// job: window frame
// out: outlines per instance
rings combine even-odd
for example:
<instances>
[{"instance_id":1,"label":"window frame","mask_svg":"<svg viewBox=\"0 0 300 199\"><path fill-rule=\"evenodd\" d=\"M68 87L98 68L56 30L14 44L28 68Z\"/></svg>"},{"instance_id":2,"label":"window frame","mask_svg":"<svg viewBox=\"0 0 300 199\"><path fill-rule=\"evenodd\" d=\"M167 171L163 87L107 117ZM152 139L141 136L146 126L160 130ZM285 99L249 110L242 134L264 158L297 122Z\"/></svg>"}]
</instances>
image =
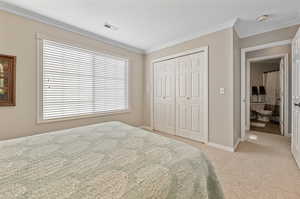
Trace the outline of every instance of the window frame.
<instances>
[{"instance_id":1,"label":"window frame","mask_svg":"<svg viewBox=\"0 0 300 199\"><path fill-rule=\"evenodd\" d=\"M100 52L94 49L88 47L84 44L70 40L62 39L58 39L54 37L50 37L36 32L37 48L37 124L43 123L47 123L63 121L83 119L90 118L110 116L123 114L131 112L131 79L130 74L131 76L131 71L130 60L126 57L117 55L117 56ZM42 85L43 79L43 40L48 40L67 45L83 49L90 52L98 55L120 60L127 62L127 99L128 105L127 109L114 111L110 111L94 113L82 115L66 117L57 118L53 119L43 119L43 83Z\"/></svg>"}]
</instances>

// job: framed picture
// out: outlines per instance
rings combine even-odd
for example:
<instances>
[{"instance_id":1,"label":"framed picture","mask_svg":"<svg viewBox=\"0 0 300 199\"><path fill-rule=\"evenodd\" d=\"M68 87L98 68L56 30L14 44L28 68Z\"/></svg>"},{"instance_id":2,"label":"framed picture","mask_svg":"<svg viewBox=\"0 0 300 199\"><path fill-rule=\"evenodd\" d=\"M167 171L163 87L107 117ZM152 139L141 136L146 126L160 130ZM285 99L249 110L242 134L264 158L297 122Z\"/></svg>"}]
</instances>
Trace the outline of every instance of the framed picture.
<instances>
[{"instance_id":1,"label":"framed picture","mask_svg":"<svg viewBox=\"0 0 300 199\"><path fill-rule=\"evenodd\" d=\"M0 106L15 106L15 100L16 96L15 92L16 82L16 56L0 55Z\"/></svg>"}]
</instances>

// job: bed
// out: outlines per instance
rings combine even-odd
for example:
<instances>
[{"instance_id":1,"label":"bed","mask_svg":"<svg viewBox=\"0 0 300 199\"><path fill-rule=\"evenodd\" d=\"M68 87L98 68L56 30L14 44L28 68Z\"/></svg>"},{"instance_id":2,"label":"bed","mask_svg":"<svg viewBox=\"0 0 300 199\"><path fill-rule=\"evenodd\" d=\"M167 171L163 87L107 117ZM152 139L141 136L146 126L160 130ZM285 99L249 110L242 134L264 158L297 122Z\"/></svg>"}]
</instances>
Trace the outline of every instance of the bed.
<instances>
[{"instance_id":1,"label":"bed","mask_svg":"<svg viewBox=\"0 0 300 199\"><path fill-rule=\"evenodd\" d=\"M223 199L223 194L212 165L201 151L189 145L119 122L109 122L59 131L0 142L0 199L116 199L151 199Z\"/></svg>"}]
</instances>

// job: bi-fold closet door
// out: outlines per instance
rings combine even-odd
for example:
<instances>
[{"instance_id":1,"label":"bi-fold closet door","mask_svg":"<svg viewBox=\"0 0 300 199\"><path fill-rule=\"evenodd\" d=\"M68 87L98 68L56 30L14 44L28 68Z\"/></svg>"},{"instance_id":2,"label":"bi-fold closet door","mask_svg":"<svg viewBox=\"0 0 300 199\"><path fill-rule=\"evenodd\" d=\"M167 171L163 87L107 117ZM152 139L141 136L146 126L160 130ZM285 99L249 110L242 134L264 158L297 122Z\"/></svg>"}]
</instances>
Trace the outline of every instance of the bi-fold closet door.
<instances>
[{"instance_id":1,"label":"bi-fold closet door","mask_svg":"<svg viewBox=\"0 0 300 199\"><path fill-rule=\"evenodd\" d=\"M160 131L192 139L194 140L206 142L208 134L208 79L207 56L206 51L201 51L196 53L171 59L164 61L154 63L154 129Z\"/></svg>"},{"instance_id":2,"label":"bi-fold closet door","mask_svg":"<svg viewBox=\"0 0 300 199\"><path fill-rule=\"evenodd\" d=\"M154 129L172 134L175 134L175 113L176 115L175 108L175 70L176 60L166 60L168 61L159 62L154 64L154 80L153 78L154 84Z\"/></svg>"}]
</instances>

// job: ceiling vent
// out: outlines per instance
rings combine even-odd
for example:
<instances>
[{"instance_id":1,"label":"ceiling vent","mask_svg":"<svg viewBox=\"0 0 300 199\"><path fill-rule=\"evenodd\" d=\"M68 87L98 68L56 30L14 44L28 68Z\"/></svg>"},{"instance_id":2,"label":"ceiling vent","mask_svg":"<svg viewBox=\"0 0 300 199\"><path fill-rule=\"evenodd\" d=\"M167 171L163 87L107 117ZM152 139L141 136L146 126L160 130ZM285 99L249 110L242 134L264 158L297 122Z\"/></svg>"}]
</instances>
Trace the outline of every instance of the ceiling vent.
<instances>
[{"instance_id":1,"label":"ceiling vent","mask_svg":"<svg viewBox=\"0 0 300 199\"><path fill-rule=\"evenodd\" d=\"M119 28L109 23L105 23L104 26L105 28L115 31L117 31Z\"/></svg>"}]
</instances>

